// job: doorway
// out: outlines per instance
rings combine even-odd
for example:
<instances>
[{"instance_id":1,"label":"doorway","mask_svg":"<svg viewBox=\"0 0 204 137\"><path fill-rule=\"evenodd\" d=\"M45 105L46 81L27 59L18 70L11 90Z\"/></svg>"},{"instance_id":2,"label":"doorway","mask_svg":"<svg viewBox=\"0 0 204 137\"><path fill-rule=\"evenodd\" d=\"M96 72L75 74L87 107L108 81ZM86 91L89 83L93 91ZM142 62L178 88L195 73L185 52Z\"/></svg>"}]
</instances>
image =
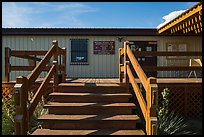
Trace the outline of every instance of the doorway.
<instances>
[{"instance_id":1,"label":"doorway","mask_svg":"<svg viewBox=\"0 0 204 137\"><path fill-rule=\"evenodd\" d=\"M157 51L157 41L129 41L130 45L129 43L130 48L135 56L135 57L142 68L145 66L157 66L157 57L155 56L148 56L140 57L136 55L135 51ZM157 71L144 71L147 77L157 77ZM135 73L134 76L137 77L136 72L132 71ZM133 69L132 67L131 69Z\"/></svg>"}]
</instances>

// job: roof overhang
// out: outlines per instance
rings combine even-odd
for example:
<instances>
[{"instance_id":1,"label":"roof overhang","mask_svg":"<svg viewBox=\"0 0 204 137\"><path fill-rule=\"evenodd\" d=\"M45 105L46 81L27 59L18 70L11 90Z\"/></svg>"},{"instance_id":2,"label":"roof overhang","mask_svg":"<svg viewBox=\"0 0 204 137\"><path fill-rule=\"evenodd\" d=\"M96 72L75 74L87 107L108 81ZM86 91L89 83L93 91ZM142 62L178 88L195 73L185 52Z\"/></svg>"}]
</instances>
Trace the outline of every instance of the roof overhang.
<instances>
[{"instance_id":1,"label":"roof overhang","mask_svg":"<svg viewBox=\"0 0 204 137\"><path fill-rule=\"evenodd\" d=\"M197 35L201 34L202 36L202 2L198 2L198 3L194 5L194 6L187 10L183 13L169 22L163 26L157 29L158 34L172 34L170 35L179 34L184 35L193 34Z\"/></svg>"}]
</instances>

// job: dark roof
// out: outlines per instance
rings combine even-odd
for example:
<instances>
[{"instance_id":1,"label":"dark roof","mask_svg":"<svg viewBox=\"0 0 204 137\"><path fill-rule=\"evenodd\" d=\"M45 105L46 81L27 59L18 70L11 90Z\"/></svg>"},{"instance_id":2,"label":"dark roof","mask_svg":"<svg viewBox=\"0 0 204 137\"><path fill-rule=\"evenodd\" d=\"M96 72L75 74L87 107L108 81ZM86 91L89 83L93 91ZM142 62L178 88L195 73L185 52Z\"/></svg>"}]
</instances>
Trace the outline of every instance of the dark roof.
<instances>
[{"instance_id":1,"label":"dark roof","mask_svg":"<svg viewBox=\"0 0 204 137\"><path fill-rule=\"evenodd\" d=\"M153 29L133 28L2 28L2 35L75 35L82 36L86 35L93 36L152 36L157 35L157 29Z\"/></svg>"}]
</instances>

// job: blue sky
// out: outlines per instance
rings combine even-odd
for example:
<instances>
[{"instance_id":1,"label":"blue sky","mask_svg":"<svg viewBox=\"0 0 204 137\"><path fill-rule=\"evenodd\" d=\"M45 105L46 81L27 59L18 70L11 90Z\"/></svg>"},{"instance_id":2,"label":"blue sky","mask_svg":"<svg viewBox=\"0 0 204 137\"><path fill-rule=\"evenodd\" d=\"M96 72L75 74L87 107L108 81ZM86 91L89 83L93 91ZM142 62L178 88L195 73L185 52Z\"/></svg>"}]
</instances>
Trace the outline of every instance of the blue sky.
<instances>
[{"instance_id":1,"label":"blue sky","mask_svg":"<svg viewBox=\"0 0 204 137\"><path fill-rule=\"evenodd\" d=\"M196 4L198 2L2 2L2 27L23 28L31 28L35 27L42 28L157 28L159 24L164 23L164 21L171 18L179 13L179 14Z\"/></svg>"}]
</instances>

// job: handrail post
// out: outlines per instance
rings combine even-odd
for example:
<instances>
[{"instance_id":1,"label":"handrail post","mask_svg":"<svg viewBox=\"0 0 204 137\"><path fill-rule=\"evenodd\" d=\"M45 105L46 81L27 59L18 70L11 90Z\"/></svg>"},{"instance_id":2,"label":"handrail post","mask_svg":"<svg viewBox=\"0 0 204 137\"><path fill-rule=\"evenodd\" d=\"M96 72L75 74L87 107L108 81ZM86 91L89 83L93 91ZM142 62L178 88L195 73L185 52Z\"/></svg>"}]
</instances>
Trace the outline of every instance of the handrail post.
<instances>
[{"instance_id":1,"label":"handrail post","mask_svg":"<svg viewBox=\"0 0 204 137\"><path fill-rule=\"evenodd\" d=\"M28 127L28 114L27 107L28 93L27 88L28 82L27 78L23 76L20 76L16 78L16 83L14 87L14 103L16 110L16 114L14 119L15 121L15 134L18 135L27 135Z\"/></svg>"},{"instance_id":2,"label":"handrail post","mask_svg":"<svg viewBox=\"0 0 204 137\"><path fill-rule=\"evenodd\" d=\"M118 49L119 59L119 82L122 83L123 81L121 70L122 63L121 60L121 54L120 56L122 48L120 48Z\"/></svg>"},{"instance_id":3,"label":"handrail post","mask_svg":"<svg viewBox=\"0 0 204 137\"><path fill-rule=\"evenodd\" d=\"M146 130L148 135L156 135L157 133L157 124L158 126L157 119L157 115L158 99L158 85L156 84L157 82L156 78L152 77L150 77L149 79L148 77L148 82L149 86L147 87L149 87L146 95L147 105L147 113L146 126Z\"/></svg>"},{"instance_id":4,"label":"handrail post","mask_svg":"<svg viewBox=\"0 0 204 137\"><path fill-rule=\"evenodd\" d=\"M54 79L53 84L54 82L53 87L53 91L56 91L56 87L57 89L59 79L58 78L58 41L57 40L53 40L52 44L55 45L55 49L54 56L53 64L57 65L56 66L56 68L55 66L56 70L54 74Z\"/></svg>"},{"instance_id":5,"label":"handrail post","mask_svg":"<svg viewBox=\"0 0 204 137\"><path fill-rule=\"evenodd\" d=\"M128 84L129 84L128 80L127 71L127 66L126 61L128 61L127 50L127 46L129 46L129 41L125 41L124 44L124 75L125 83Z\"/></svg>"},{"instance_id":6,"label":"handrail post","mask_svg":"<svg viewBox=\"0 0 204 137\"><path fill-rule=\"evenodd\" d=\"M61 48L63 49L62 62L63 68L64 68L62 72L62 82L65 82L66 80L66 48Z\"/></svg>"},{"instance_id":7,"label":"handrail post","mask_svg":"<svg viewBox=\"0 0 204 137\"><path fill-rule=\"evenodd\" d=\"M8 82L10 81L10 71L11 69L10 64L11 50L10 48L6 47L5 50L5 81Z\"/></svg>"}]
</instances>

